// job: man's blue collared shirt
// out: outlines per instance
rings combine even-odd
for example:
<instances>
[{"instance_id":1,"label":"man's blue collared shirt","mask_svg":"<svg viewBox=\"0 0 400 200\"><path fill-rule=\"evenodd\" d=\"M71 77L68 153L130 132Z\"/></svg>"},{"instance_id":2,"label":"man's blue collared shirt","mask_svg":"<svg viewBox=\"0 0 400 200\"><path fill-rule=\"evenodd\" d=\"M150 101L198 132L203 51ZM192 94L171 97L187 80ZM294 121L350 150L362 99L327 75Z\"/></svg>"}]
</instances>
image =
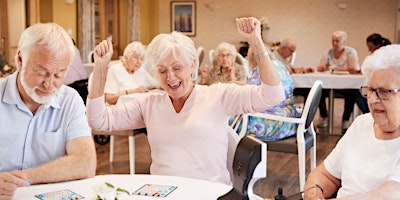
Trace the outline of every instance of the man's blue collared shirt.
<instances>
[{"instance_id":1,"label":"man's blue collared shirt","mask_svg":"<svg viewBox=\"0 0 400 200\"><path fill-rule=\"evenodd\" d=\"M84 104L78 93L73 89L67 86L63 85L55 96L51 99L49 103L41 105L34 116L23 102L19 94L16 83L18 72L16 72L0 82L0 171L6 172L7 171L27 169L49 162L65 155L66 153L66 143L73 139L84 136L91 136L91 131L87 121Z\"/></svg>"}]
</instances>

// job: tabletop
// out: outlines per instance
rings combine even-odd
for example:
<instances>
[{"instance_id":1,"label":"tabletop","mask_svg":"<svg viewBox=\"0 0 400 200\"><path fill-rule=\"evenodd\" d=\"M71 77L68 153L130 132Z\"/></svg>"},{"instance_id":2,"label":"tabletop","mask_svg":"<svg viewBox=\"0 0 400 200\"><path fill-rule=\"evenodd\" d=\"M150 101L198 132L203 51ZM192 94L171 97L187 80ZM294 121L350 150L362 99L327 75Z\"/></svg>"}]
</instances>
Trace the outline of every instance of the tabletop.
<instances>
[{"instance_id":1,"label":"tabletop","mask_svg":"<svg viewBox=\"0 0 400 200\"><path fill-rule=\"evenodd\" d=\"M291 77L293 81L296 88L311 88L316 80L321 80L323 88L328 89L358 89L364 85L365 77L360 74L351 74L347 72L336 72L332 73L328 72L313 72L315 73L297 74L292 74Z\"/></svg>"},{"instance_id":2,"label":"tabletop","mask_svg":"<svg viewBox=\"0 0 400 200\"><path fill-rule=\"evenodd\" d=\"M166 200L208 199L216 199L231 190L232 186L227 185L220 183L203 180L188 178L171 176L151 175L100 175L93 178L80 180L49 184L34 185L25 187L21 187L16 190L14 197L15 200L35 199L35 195L41 195L50 192L58 191L67 189L87 199L96 199L96 195L93 187L100 185L105 185L106 182L123 189L127 190L132 195L124 194L118 195L118 199L153 200L161 199ZM133 195L136 191L146 184L158 185L159 187L164 186L176 186L176 188L165 197L158 197L137 195Z\"/></svg>"}]
</instances>

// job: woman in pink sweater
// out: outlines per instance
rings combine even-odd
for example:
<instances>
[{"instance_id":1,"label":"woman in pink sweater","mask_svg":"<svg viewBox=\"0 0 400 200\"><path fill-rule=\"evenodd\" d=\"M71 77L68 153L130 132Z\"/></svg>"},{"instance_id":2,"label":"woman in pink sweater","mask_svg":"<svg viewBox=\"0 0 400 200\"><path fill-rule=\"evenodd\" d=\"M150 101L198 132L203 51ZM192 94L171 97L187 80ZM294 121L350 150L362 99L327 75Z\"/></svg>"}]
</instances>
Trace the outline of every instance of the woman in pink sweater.
<instances>
[{"instance_id":1,"label":"woman in pink sweater","mask_svg":"<svg viewBox=\"0 0 400 200\"><path fill-rule=\"evenodd\" d=\"M246 40L255 51L262 82L261 86L249 85L241 86L234 84L216 84L209 86L195 85L199 64L197 51L192 40L181 33L161 34L155 37L147 47L145 64L150 72L159 82L165 93L159 94L150 94L123 104L106 106L104 102L104 88L107 71L107 67L113 53L113 49L111 39L105 40L95 47L95 65L87 105L88 122L93 129L105 131L136 129L146 127L151 151L152 162L150 170L151 174L179 176L215 181L227 184L231 183L230 176L226 165L228 142L228 120L230 116L245 113L256 112L268 109L284 100L284 91L279 78L265 48L260 32L260 22L254 18L241 18L236 20L238 31Z\"/></svg>"}]
</instances>

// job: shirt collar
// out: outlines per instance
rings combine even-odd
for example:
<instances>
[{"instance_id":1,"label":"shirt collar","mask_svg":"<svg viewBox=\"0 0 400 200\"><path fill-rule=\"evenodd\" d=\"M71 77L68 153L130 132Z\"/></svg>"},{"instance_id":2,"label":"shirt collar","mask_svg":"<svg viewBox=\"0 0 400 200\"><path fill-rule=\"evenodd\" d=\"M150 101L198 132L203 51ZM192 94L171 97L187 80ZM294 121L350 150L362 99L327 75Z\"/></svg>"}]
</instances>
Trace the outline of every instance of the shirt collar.
<instances>
[{"instance_id":1,"label":"shirt collar","mask_svg":"<svg viewBox=\"0 0 400 200\"><path fill-rule=\"evenodd\" d=\"M20 105L24 104L19 93L17 86L17 76L19 72L20 71L16 71L16 72L10 75L5 79L6 83L3 101L6 103L13 105ZM63 86L62 86L57 94L51 98L49 102L45 104L40 105L45 107L45 109L49 108L50 106L54 108L60 108L60 99L59 94L62 89L63 91Z\"/></svg>"}]
</instances>

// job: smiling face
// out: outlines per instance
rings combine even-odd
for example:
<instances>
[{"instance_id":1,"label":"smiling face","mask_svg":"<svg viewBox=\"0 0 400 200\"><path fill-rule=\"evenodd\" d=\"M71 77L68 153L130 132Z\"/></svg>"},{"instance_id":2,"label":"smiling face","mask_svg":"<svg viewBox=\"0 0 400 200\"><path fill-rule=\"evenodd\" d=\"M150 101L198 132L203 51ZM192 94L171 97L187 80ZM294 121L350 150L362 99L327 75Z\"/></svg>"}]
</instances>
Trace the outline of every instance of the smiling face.
<instances>
[{"instance_id":1,"label":"smiling face","mask_svg":"<svg viewBox=\"0 0 400 200\"><path fill-rule=\"evenodd\" d=\"M31 51L30 57L26 60L21 60L18 64L20 71L19 75L18 80L21 84L22 88L18 88L20 89L21 96L24 102L29 101L33 101L39 104L43 104L49 102L52 97L57 93L59 88L62 86L64 79L64 75L66 71L70 61L70 56L68 53L58 52L52 52L44 47L43 45L39 45Z\"/></svg>"},{"instance_id":2,"label":"smiling face","mask_svg":"<svg viewBox=\"0 0 400 200\"><path fill-rule=\"evenodd\" d=\"M400 93L390 93L389 99L385 100L380 100L374 92L369 95L368 100L368 105L372 115L375 123L379 128L383 132L390 132L397 131L400 127ZM400 81L398 78L400 75L400 71L396 70L392 68L388 68L390 69L378 70L371 73L370 78L367 85L370 87L377 89L377 88L388 89L400 89Z\"/></svg>"},{"instance_id":3,"label":"smiling face","mask_svg":"<svg viewBox=\"0 0 400 200\"><path fill-rule=\"evenodd\" d=\"M178 52L176 58L171 52L168 56L157 65L156 74L160 83L161 87L167 92L173 101L182 99L186 100L192 90L194 84L192 80L191 74L193 73L194 69L194 63L187 63L183 62L181 57Z\"/></svg>"}]
</instances>

